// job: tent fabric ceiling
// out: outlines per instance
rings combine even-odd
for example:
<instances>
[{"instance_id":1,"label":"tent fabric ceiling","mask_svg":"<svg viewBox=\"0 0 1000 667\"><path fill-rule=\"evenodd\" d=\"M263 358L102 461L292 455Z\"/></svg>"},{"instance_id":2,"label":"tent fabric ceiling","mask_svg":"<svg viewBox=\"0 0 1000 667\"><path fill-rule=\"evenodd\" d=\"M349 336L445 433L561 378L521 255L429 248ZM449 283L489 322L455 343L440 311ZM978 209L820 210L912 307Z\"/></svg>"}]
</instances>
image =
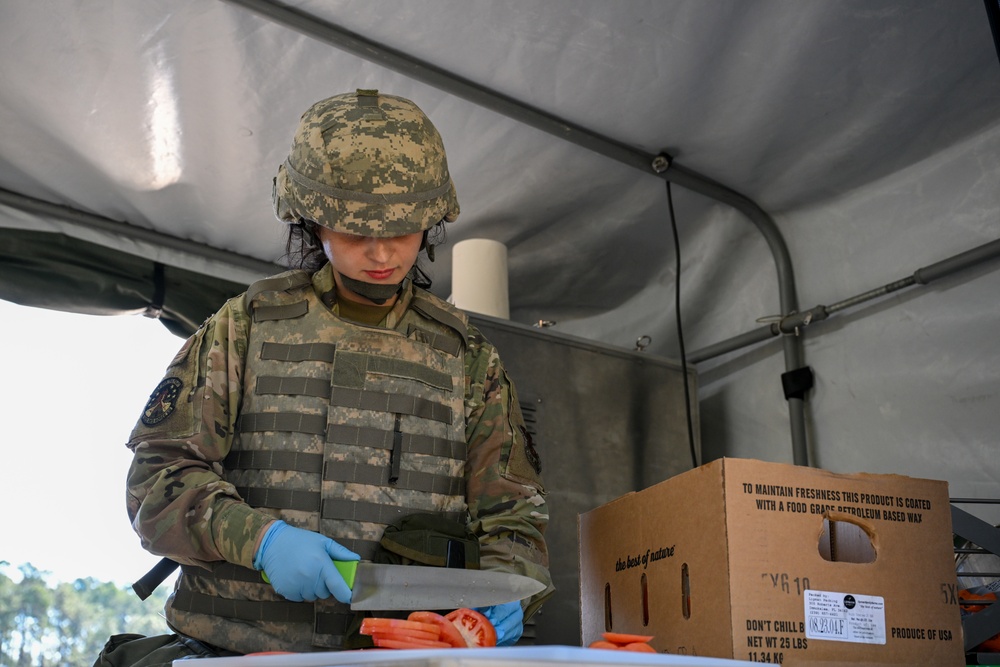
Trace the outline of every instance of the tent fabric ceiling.
<instances>
[{"instance_id":1,"label":"tent fabric ceiling","mask_svg":"<svg viewBox=\"0 0 1000 667\"><path fill-rule=\"evenodd\" d=\"M316 18L638 151L669 154L682 166L743 194L773 216L790 247L803 307L835 301L903 277L915 269L1000 237L996 191L1000 168L1000 65L982 0L686 0L610 2L603 0L319 0L275 4ZM0 8L0 189L267 264L280 263L284 239L270 207L271 178L285 155L300 113L319 98L361 87L413 98L442 132L463 212L449 230L449 244L468 238L494 238L509 247L511 319L525 323L551 319L565 332L628 348L639 335L651 335L650 354L679 355L671 294L677 277L664 180L646 173L268 19L239 1L157 0L139 3L38 0ZM758 232L739 211L682 188L672 189L681 248L681 305L689 351L758 327L757 318L780 313L773 259ZM709 453L787 459L787 416L780 392L781 346L775 342L701 366L704 434ZM42 230L151 260L230 286L252 281L254 272L109 232L0 204L0 238L6 246L12 229ZM834 438L837 408L821 378L815 405L814 461L838 469L893 469L892 452L874 461L850 449L851 434ZM807 363L828 362L818 377L849 377L851 354L807 334ZM37 278L5 270L0 296L28 303L53 303L29 292ZM447 250L430 268L435 292L447 298L452 284ZM962 417L974 427L945 438L986 442L986 411ZM976 272L968 299L985 299L998 286L995 272ZM981 380L987 404L996 405L1000 381L995 373ZM976 300L968 327L997 324ZM55 276L73 276L64 259L52 257L46 267ZM980 358L997 359L995 343L978 341ZM755 390L765 377L778 396ZM1000 475L976 470L980 480L995 482ZM962 292L957 278L943 292Z\"/></svg>"}]
</instances>

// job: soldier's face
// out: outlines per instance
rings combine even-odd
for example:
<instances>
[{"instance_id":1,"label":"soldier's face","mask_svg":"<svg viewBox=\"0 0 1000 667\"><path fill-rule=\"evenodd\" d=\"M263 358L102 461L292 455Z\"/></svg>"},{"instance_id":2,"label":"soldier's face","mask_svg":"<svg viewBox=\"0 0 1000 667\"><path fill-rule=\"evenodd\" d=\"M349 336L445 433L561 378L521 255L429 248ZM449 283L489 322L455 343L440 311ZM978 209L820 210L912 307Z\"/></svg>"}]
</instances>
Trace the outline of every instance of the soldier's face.
<instances>
[{"instance_id":1,"label":"soldier's face","mask_svg":"<svg viewBox=\"0 0 1000 667\"><path fill-rule=\"evenodd\" d=\"M342 233L318 225L318 236L325 253L334 268L339 292L347 298L360 303L373 303L366 298L351 291L341 284L338 273L363 282L390 285L401 283L416 261L424 232L389 238L375 238Z\"/></svg>"}]
</instances>

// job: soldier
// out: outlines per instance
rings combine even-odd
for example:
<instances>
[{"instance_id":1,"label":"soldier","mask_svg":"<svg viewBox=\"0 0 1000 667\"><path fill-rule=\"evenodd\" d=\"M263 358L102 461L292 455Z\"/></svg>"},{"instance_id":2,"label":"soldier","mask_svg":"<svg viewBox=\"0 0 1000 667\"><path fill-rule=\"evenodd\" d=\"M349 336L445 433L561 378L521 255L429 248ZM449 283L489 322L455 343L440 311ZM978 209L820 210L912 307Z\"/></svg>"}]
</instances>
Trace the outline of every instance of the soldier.
<instances>
[{"instance_id":1,"label":"soldier","mask_svg":"<svg viewBox=\"0 0 1000 667\"><path fill-rule=\"evenodd\" d=\"M525 574L546 584L546 590L530 599L483 610L497 628L500 646L512 644L522 635L523 623L553 591L543 533L548 519L538 459L526 432L515 392L495 349L462 312L418 286L422 273L415 265L421 249L432 255L438 231L460 214L440 134L413 102L369 89L321 100L303 114L288 157L273 180L275 215L288 226L288 245L297 268L251 285L245 294L230 300L183 345L153 393L129 440L134 457L128 476L128 513L145 549L183 564L165 611L180 642L196 639L216 654L342 649L353 618L346 604L352 594L330 560L371 559L392 518L418 512L458 520L479 549L481 568Z\"/></svg>"}]
</instances>

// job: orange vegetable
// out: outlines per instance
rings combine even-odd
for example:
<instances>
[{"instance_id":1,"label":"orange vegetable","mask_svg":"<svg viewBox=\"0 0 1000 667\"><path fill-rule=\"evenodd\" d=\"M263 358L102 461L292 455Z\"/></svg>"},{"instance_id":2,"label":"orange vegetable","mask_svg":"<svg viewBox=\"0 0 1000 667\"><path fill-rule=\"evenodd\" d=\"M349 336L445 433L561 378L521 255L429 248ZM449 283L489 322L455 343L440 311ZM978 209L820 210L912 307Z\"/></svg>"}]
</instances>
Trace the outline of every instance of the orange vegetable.
<instances>
[{"instance_id":1,"label":"orange vegetable","mask_svg":"<svg viewBox=\"0 0 1000 667\"><path fill-rule=\"evenodd\" d=\"M588 647L593 648L611 650L621 650L635 652L654 653L658 652L647 643L654 638L652 636L613 632L602 632L603 639L591 642Z\"/></svg>"},{"instance_id":2,"label":"orange vegetable","mask_svg":"<svg viewBox=\"0 0 1000 667\"><path fill-rule=\"evenodd\" d=\"M647 642L654 638L651 636L643 635L611 632L601 633L605 640L615 644L622 645L638 642Z\"/></svg>"},{"instance_id":3,"label":"orange vegetable","mask_svg":"<svg viewBox=\"0 0 1000 667\"><path fill-rule=\"evenodd\" d=\"M621 650L636 652L655 653L657 652L646 642L633 642L622 646L621 645Z\"/></svg>"}]
</instances>

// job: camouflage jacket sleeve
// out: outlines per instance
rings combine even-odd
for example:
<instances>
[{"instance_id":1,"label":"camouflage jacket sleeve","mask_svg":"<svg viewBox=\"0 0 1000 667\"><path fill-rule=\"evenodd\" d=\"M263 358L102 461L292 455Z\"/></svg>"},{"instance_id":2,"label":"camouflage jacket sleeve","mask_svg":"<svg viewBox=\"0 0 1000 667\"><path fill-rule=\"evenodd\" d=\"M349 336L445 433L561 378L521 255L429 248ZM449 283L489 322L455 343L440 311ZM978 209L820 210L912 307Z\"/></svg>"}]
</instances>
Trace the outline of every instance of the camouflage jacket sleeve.
<instances>
[{"instance_id":1,"label":"camouflage jacket sleeve","mask_svg":"<svg viewBox=\"0 0 1000 667\"><path fill-rule=\"evenodd\" d=\"M251 568L257 541L272 518L244 504L231 484L224 482L222 462L230 450L241 399L248 319L240 296L228 302L185 343L167 368L164 378L154 391L127 443L134 454L127 481L127 508L130 519L145 549L185 564L204 565L221 559Z\"/></svg>"},{"instance_id":2,"label":"camouflage jacket sleeve","mask_svg":"<svg viewBox=\"0 0 1000 667\"><path fill-rule=\"evenodd\" d=\"M527 618L554 592L548 567L548 552L543 535L549 519L539 459L526 429L514 386L504 368L496 350L476 328L470 326L469 346L466 353L466 401L468 456L466 469L467 491L472 530L480 537L482 567L524 574L545 583L547 588L524 604Z\"/></svg>"}]
</instances>

